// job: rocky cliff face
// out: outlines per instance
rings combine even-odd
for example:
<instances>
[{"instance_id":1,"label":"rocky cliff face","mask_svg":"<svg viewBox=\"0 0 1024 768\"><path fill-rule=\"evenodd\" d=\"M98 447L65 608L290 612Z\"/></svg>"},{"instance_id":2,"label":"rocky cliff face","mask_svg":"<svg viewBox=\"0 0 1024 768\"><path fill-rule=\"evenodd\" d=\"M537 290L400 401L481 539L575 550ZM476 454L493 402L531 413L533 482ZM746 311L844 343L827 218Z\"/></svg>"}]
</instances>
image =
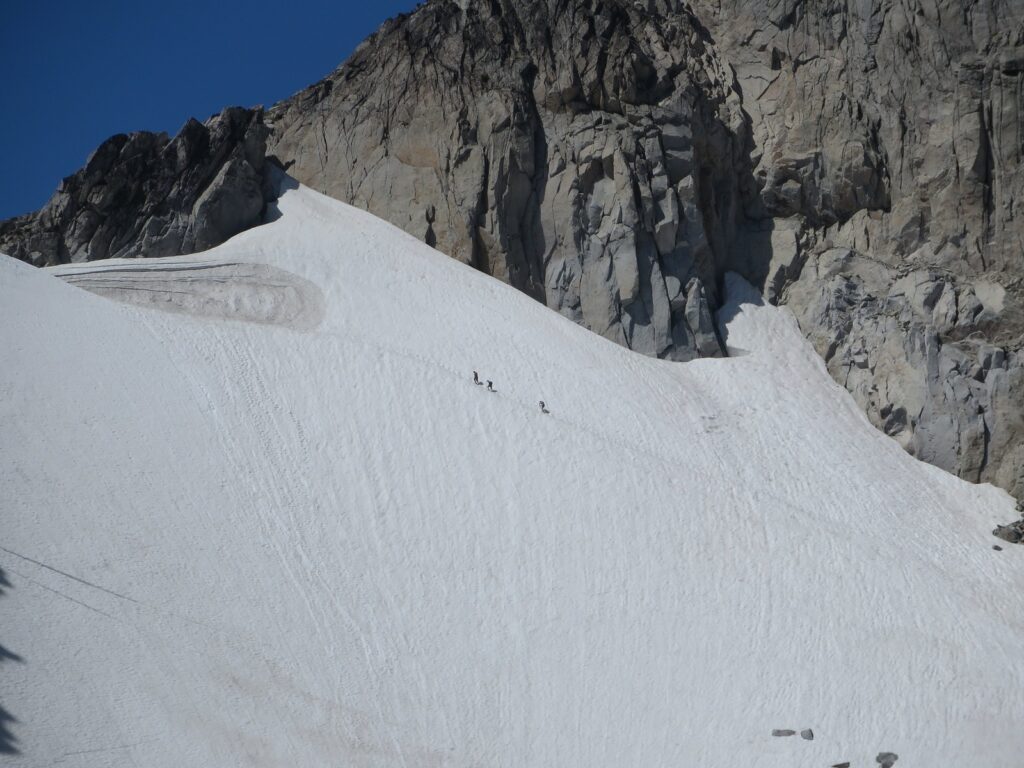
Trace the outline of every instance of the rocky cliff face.
<instances>
[{"instance_id":1,"label":"rocky cliff face","mask_svg":"<svg viewBox=\"0 0 1024 768\"><path fill-rule=\"evenodd\" d=\"M991 481L1024 495L1024 224L1017 209L1024 193L1024 6L1014 0L697 0L691 6L674 0L430 0L411 14L389 22L328 78L262 114L243 112L245 128L198 157L167 148L188 139L115 137L40 212L0 227L0 248L37 263L118 255L156 255L205 247L261 219L263 143L302 182L382 216L452 256L514 285L586 327L644 354L680 360L723 353L711 319L722 274L735 269L763 287L767 299L789 305L837 380L848 388L874 422L918 456L971 480ZM121 198L101 191L111 178L130 180Z\"/></svg>"},{"instance_id":2,"label":"rocky cliff face","mask_svg":"<svg viewBox=\"0 0 1024 768\"><path fill-rule=\"evenodd\" d=\"M191 119L172 141L167 135L145 132L114 136L102 144L89 158L85 167L65 180L41 211L0 223L0 251L40 266L61 263L120 257L150 257L190 253L207 249L261 222L266 201L273 194L264 168L267 132L260 111L231 108L203 123Z\"/></svg>"},{"instance_id":3,"label":"rocky cliff face","mask_svg":"<svg viewBox=\"0 0 1024 768\"><path fill-rule=\"evenodd\" d=\"M722 352L709 313L745 199L755 200L749 165L749 133L731 73L721 65L705 29L693 15L674 2L539 2L498 0L473 3L429 2L410 16L390 22L330 77L271 110L271 149L300 181L390 220L449 254L506 281L594 331L645 354L680 360Z\"/></svg>"},{"instance_id":4,"label":"rocky cliff face","mask_svg":"<svg viewBox=\"0 0 1024 768\"><path fill-rule=\"evenodd\" d=\"M718 55L734 70L757 150L754 170L770 220L772 255L765 287L768 298L788 304L838 380L848 388L874 422L919 457L971 480L994 482L1022 496L1024 488L1024 224L1019 209L1024 196L1024 5L1014 0L837 0L811 3L798 0L699 0L696 11L711 32Z\"/></svg>"}]
</instances>

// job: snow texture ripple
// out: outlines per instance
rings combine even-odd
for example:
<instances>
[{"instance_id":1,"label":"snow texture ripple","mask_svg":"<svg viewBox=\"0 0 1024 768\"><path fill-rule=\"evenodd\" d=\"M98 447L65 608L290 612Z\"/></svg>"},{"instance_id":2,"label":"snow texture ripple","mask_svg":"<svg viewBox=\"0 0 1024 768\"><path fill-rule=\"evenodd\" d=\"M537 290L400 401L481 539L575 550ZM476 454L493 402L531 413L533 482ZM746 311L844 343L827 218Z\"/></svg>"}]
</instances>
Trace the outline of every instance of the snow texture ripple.
<instances>
[{"instance_id":1,"label":"snow texture ripple","mask_svg":"<svg viewBox=\"0 0 1024 768\"><path fill-rule=\"evenodd\" d=\"M881 753L898 755L898 767L1020 768L1024 742L1024 547L994 552L989 530L1014 516L1011 498L990 486L971 486L913 459L875 429L826 372L786 311L760 305L750 288L731 278L722 331L737 357L675 364L634 355L366 214L299 187L282 195L280 218L206 253L153 263L103 262L46 272L0 258L1 747L11 766L532 766L762 768L873 766ZM781 729L813 732L813 739L772 737ZM472 383L475 369L497 392Z\"/></svg>"}]
</instances>

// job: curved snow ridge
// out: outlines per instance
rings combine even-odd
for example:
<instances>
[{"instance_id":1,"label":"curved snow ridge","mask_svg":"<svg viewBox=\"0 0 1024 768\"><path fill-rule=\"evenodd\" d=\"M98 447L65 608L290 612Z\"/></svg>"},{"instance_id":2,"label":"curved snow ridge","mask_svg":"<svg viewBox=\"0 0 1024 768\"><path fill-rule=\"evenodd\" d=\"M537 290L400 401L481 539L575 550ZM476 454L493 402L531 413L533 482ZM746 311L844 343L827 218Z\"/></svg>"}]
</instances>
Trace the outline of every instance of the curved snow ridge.
<instances>
[{"instance_id":1,"label":"curved snow ridge","mask_svg":"<svg viewBox=\"0 0 1024 768\"><path fill-rule=\"evenodd\" d=\"M116 263L62 266L50 270L67 283L112 300L136 306L195 316L281 326L297 330L311 330L320 325L324 315L323 293L319 286L291 272L262 263L177 261L120 261Z\"/></svg>"}]
</instances>

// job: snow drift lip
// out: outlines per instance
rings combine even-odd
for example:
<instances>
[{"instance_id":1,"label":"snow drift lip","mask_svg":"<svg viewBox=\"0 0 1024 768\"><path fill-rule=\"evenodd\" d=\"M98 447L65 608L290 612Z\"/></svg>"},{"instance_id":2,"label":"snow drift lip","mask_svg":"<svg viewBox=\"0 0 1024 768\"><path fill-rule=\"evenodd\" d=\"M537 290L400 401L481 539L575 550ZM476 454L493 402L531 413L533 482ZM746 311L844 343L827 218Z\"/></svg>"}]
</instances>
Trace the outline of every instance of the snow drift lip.
<instances>
[{"instance_id":1,"label":"snow drift lip","mask_svg":"<svg viewBox=\"0 0 1024 768\"><path fill-rule=\"evenodd\" d=\"M321 289L313 283L290 272L266 264L241 262L171 263L141 262L137 264L94 264L53 269L53 273L70 284L106 298L132 305L206 318L222 319L281 326L297 330L312 330L321 323L324 312L324 301Z\"/></svg>"}]
</instances>

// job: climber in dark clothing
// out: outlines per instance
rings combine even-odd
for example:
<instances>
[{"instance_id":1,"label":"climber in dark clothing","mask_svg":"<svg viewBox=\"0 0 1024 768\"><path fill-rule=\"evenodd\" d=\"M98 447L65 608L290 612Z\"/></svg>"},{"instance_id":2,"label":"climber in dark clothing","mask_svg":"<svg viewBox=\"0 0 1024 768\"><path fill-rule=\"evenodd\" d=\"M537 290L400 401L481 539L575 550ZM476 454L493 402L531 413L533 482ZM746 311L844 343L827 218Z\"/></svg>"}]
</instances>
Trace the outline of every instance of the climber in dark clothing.
<instances>
[{"instance_id":1,"label":"climber in dark clothing","mask_svg":"<svg viewBox=\"0 0 1024 768\"><path fill-rule=\"evenodd\" d=\"M478 385L482 385L482 383L479 378L477 371L473 370L473 378L474 384Z\"/></svg>"},{"instance_id":2,"label":"climber in dark clothing","mask_svg":"<svg viewBox=\"0 0 1024 768\"><path fill-rule=\"evenodd\" d=\"M539 402L541 412L544 414L549 414L550 412L546 407L544 400Z\"/></svg>"},{"instance_id":3,"label":"climber in dark clothing","mask_svg":"<svg viewBox=\"0 0 1024 768\"><path fill-rule=\"evenodd\" d=\"M491 392L497 391L493 388L493 384L491 380L487 380L487 390Z\"/></svg>"}]
</instances>

